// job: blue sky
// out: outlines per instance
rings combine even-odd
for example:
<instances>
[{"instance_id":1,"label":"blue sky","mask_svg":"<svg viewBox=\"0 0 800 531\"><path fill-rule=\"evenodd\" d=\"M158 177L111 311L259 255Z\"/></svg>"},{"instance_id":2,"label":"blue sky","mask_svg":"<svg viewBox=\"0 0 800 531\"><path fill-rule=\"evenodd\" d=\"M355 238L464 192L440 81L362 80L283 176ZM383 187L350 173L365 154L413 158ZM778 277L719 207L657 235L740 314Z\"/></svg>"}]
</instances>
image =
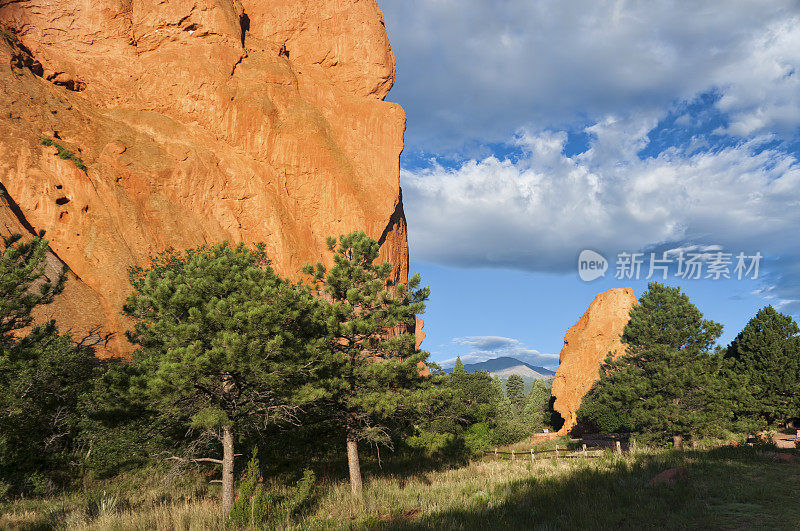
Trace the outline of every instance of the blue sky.
<instances>
[{"instance_id":1,"label":"blue sky","mask_svg":"<svg viewBox=\"0 0 800 531\"><path fill-rule=\"evenodd\" d=\"M721 345L727 344L761 306L772 304L797 318L800 308L800 164L800 3L781 0L713 3L677 2L471 0L379 0L397 62L397 82L387 99L401 103L407 114L406 148L401 159L401 182L408 221L412 266L433 289L424 326L428 337L424 345L439 363L459 354L474 360L507 354L554 369L566 329L574 324L598 292L630 285L639 296L647 280L614 279L617 253L682 250L710 258L717 252L763 254L758 279L682 280L671 274L668 283L681 286L708 317L725 324ZM610 261L605 277L586 283L577 276L577 256L583 248L598 251Z\"/></svg>"}]
</instances>

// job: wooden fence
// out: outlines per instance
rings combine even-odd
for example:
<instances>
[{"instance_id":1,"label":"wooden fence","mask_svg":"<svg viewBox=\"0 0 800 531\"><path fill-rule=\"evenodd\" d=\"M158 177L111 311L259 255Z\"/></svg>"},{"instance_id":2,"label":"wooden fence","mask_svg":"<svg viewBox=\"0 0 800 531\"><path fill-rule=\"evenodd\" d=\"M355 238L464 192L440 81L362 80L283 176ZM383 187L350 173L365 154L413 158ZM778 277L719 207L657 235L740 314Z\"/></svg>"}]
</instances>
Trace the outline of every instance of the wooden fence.
<instances>
[{"instance_id":1,"label":"wooden fence","mask_svg":"<svg viewBox=\"0 0 800 531\"><path fill-rule=\"evenodd\" d=\"M529 459L532 461L539 459L553 459L558 460L563 459L598 458L605 454L608 447L601 445L595 445L588 447L586 443L583 443L581 449L574 449L560 448L556 444L554 449L546 450L536 450L532 448L528 450L519 451L515 450L509 451L500 451L496 448L492 451L485 451L483 455L492 456L499 459L506 459L505 456L509 456L510 460L523 459ZM615 454L622 454L622 449L621 444L619 440L615 440L612 447Z\"/></svg>"}]
</instances>

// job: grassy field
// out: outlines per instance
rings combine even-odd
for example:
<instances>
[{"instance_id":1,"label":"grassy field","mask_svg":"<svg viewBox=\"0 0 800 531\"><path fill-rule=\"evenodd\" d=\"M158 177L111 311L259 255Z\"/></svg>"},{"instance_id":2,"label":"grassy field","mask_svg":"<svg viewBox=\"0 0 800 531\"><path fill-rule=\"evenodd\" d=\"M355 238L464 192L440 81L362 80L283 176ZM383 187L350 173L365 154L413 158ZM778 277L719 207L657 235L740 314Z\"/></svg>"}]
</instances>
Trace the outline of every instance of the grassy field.
<instances>
[{"instance_id":1,"label":"grassy field","mask_svg":"<svg viewBox=\"0 0 800 531\"><path fill-rule=\"evenodd\" d=\"M369 477L361 500L352 499L346 483L321 481L315 498L307 513L293 521L273 522L270 528L327 529L570 529L659 528L732 529L751 528L800 529L800 454L793 450L794 462L781 461L774 450L744 446L692 451L640 450L632 455L586 460L539 461L478 460L461 467L444 470ZM216 489L207 487L201 477L182 478L167 485L164 478L152 474L119 478L108 485L104 493L89 496L76 494L54 499L19 501L3 505L0 528L35 529L231 529L217 514ZM688 478L669 485L647 486L651 478L663 470L678 466L687 467Z\"/></svg>"}]
</instances>

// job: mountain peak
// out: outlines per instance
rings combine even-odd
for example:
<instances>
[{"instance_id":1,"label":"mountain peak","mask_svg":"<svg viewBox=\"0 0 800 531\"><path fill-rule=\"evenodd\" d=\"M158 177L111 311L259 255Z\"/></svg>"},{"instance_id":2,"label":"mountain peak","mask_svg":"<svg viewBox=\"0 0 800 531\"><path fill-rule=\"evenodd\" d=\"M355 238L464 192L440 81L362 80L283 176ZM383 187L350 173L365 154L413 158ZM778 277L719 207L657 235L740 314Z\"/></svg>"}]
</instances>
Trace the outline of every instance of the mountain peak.
<instances>
[{"instance_id":1,"label":"mountain peak","mask_svg":"<svg viewBox=\"0 0 800 531\"><path fill-rule=\"evenodd\" d=\"M553 379L555 372L540 366L535 366L509 356L503 356L475 363L465 363L464 367L467 372L487 371L494 376L505 378L513 374L532 379ZM445 372L451 372L451 368Z\"/></svg>"}]
</instances>

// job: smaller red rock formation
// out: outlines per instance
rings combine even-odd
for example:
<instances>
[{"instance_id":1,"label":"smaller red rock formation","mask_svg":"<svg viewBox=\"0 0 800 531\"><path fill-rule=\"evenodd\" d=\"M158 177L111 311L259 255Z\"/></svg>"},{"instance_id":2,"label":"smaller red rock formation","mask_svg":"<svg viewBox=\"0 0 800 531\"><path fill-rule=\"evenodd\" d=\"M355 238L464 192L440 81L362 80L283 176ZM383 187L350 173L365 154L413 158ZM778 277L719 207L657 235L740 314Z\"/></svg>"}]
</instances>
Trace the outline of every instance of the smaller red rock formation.
<instances>
[{"instance_id":1,"label":"smaller red rock formation","mask_svg":"<svg viewBox=\"0 0 800 531\"><path fill-rule=\"evenodd\" d=\"M632 288L617 288L598 294L587 310L576 324L567 331L560 355L560 362L552 386L552 394L555 398L554 408L563 418L565 422L559 433L567 433L574 427L577 421L576 415L584 395L599 378L599 367L609 352L614 352L617 357L625 352L625 346L620 342L620 337L628 321L630 309L638 303Z\"/></svg>"}]
</instances>

